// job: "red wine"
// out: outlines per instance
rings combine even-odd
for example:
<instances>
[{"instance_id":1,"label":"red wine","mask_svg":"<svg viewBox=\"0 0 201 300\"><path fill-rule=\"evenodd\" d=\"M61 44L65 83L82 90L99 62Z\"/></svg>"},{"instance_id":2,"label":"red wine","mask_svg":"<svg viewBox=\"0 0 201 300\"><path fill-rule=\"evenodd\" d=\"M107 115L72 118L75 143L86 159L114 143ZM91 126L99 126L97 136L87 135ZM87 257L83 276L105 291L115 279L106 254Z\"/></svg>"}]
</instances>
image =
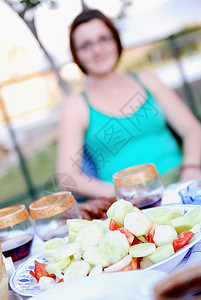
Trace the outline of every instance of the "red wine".
<instances>
[{"instance_id":1,"label":"red wine","mask_svg":"<svg viewBox=\"0 0 201 300\"><path fill-rule=\"evenodd\" d=\"M140 208L144 208L142 209L149 208L158 206L162 205L161 204L162 197L161 194L157 194L153 195L150 195L135 199L135 196L129 197L124 200L126 200L130 202L134 205Z\"/></svg>"},{"instance_id":2,"label":"red wine","mask_svg":"<svg viewBox=\"0 0 201 300\"><path fill-rule=\"evenodd\" d=\"M17 236L7 240L2 241L2 251L4 256L7 257L12 257L12 261L16 261L23 258L28 255L29 255L30 252L33 239L33 235L31 234L25 234L27 235Z\"/></svg>"}]
</instances>

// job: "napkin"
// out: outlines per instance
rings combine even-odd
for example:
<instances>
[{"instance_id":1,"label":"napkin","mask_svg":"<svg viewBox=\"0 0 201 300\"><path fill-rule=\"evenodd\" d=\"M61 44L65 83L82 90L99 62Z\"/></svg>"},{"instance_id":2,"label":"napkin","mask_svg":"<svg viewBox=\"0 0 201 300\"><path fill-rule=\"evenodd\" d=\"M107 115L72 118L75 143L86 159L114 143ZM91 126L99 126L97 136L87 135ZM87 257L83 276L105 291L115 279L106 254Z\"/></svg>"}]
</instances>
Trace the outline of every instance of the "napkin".
<instances>
[{"instance_id":1,"label":"napkin","mask_svg":"<svg viewBox=\"0 0 201 300\"><path fill-rule=\"evenodd\" d=\"M177 268L184 267L190 267L194 265L199 264L201 263L201 241L200 241L194 245L194 246L190 248L179 264L178 263Z\"/></svg>"},{"instance_id":2,"label":"napkin","mask_svg":"<svg viewBox=\"0 0 201 300\"><path fill-rule=\"evenodd\" d=\"M178 192L182 189L184 188L192 182L193 181L187 181L189 182L182 183L178 183L172 184L165 188L164 195L162 199L162 205L182 204L183 204Z\"/></svg>"}]
</instances>

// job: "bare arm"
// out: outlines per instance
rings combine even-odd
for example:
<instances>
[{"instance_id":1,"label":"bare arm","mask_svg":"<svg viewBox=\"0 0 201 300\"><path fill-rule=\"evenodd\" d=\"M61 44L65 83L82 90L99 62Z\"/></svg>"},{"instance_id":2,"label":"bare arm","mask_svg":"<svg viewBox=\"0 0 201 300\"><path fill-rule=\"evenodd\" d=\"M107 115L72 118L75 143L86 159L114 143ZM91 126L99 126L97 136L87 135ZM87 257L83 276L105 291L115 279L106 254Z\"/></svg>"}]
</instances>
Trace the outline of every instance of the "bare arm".
<instances>
[{"instance_id":1,"label":"bare arm","mask_svg":"<svg viewBox=\"0 0 201 300\"><path fill-rule=\"evenodd\" d=\"M200 169L201 161L201 127L200 123L190 110L175 92L170 89L163 84L154 74L146 72L142 72L139 76L144 83L152 92L155 96L163 111L168 121L177 133L181 136L183 143L183 152L184 156L183 161L183 166L197 166L197 168L187 168L182 171L181 177L181 181L186 181L192 179L196 179L201 178L201 173Z\"/></svg>"},{"instance_id":2,"label":"bare arm","mask_svg":"<svg viewBox=\"0 0 201 300\"><path fill-rule=\"evenodd\" d=\"M102 181L89 176L81 172L81 162L83 150L84 136L85 131L88 125L88 108L79 95L77 95L66 99L62 109L61 117L59 127L58 155L57 158L57 173L62 175L62 177L66 179L62 181L59 177L60 186L65 189L73 190L73 188L77 189L78 194L85 196L94 197L104 196L109 197L114 195L114 190L113 186ZM73 184L76 187L72 187L72 183L70 182L73 177Z\"/></svg>"}]
</instances>

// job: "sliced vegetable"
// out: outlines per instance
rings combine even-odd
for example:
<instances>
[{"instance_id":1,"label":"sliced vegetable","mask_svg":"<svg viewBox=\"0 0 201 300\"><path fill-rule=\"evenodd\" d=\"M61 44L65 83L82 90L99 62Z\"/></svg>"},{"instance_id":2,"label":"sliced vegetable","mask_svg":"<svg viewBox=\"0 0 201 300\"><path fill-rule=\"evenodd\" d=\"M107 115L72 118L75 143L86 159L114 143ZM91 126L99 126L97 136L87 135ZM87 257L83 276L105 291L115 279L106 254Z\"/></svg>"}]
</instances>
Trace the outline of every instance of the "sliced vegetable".
<instances>
[{"instance_id":1,"label":"sliced vegetable","mask_svg":"<svg viewBox=\"0 0 201 300\"><path fill-rule=\"evenodd\" d=\"M122 228L119 229L119 231L125 235L130 246L131 246L134 240L135 236L127 229L122 227Z\"/></svg>"},{"instance_id":2,"label":"sliced vegetable","mask_svg":"<svg viewBox=\"0 0 201 300\"><path fill-rule=\"evenodd\" d=\"M188 214L184 215L189 218L192 222L192 226L196 225L195 224L200 222L201 220L201 206L197 206L199 207L196 207L190 211L186 213Z\"/></svg>"},{"instance_id":3,"label":"sliced vegetable","mask_svg":"<svg viewBox=\"0 0 201 300\"><path fill-rule=\"evenodd\" d=\"M125 235L118 231L110 231L105 237L100 240L99 245L98 247L101 255L108 263L108 264L112 264L118 261L126 255L128 254L129 249L129 245Z\"/></svg>"},{"instance_id":4,"label":"sliced vegetable","mask_svg":"<svg viewBox=\"0 0 201 300\"><path fill-rule=\"evenodd\" d=\"M103 233L100 229L96 224L91 224L93 225L90 225L85 228L81 229L78 233L76 237L76 242L79 243L81 249L84 251L87 247L92 246L96 246L101 238L105 235Z\"/></svg>"},{"instance_id":5,"label":"sliced vegetable","mask_svg":"<svg viewBox=\"0 0 201 300\"><path fill-rule=\"evenodd\" d=\"M110 218L112 218L121 225L123 226L124 222L124 219L127 214L134 211L135 209L131 203L122 199L113 203L107 211L107 216Z\"/></svg>"},{"instance_id":6,"label":"sliced vegetable","mask_svg":"<svg viewBox=\"0 0 201 300\"><path fill-rule=\"evenodd\" d=\"M121 271L124 268L130 264L131 261L132 263L132 259L131 255L126 255L126 256L117 262L108 267L103 270L108 273L113 272Z\"/></svg>"},{"instance_id":7,"label":"sliced vegetable","mask_svg":"<svg viewBox=\"0 0 201 300\"><path fill-rule=\"evenodd\" d=\"M153 240L154 237L155 229L157 225L156 223L153 223L148 233L148 234L145 235L145 238L148 242L153 243L154 243L154 238Z\"/></svg>"},{"instance_id":8,"label":"sliced vegetable","mask_svg":"<svg viewBox=\"0 0 201 300\"><path fill-rule=\"evenodd\" d=\"M91 223L89 220L81 219L68 219L67 222L67 227L70 233L70 231L72 231L76 232L76 233L80 231L82 229L92 224Z\"/></svg>"},{"instance_id":9,"label":"sliced vegetable","mask_svg":"<svg viewBox=\"0 0 201 300\"><path fill-rule=\"evenodd\" d=\"M55 284L55 280L53 278L45 276L41 277L39 280L39 284L40 290L46 290L53 287Z\"/></svg>"},{"instance_id":10,"label":"sliced vegetable","mask_svg":"<svg viewBox=\"0 0 201 300\"><path fill-rule=\"evenodd\" d=\"M38 282L40 278L44 276L49 277L56 278L55 274L51 274L46 270L47 264L45 264L41 263L36 260L35 261L35 266L34 271L31 270L29 271L31 275L35 277Z\"/></svg>"},{"instance_id":11,"label":"sliced vegetable","mask_svg":"<svg viewBox=\"0 0 201 300\"><path fill-rule=\"evenodd\" d=\"M160 207L158 208L152 209L148 209L145 213L148 217L152 223L156 223L161 225L163 224L167 224L168 221L172 219L173 213L171 209L164 207Z\"/></svg>"},{"instance_id":12,"label":"sliced vegetable","mask_svg":"<svg viewBox=\"0 0 201 300\"><path fill-rule=\"evenodd\" d=\"M176 230L179 235L181 232L190 230L193 226L192 220L186 215L170 220L168 223L169 225L173 226Z\"/></svg>"},{"instance_id":13,"label":"sliced vegetable","mask_svg":"<svg viewBox=\"0 0 201 300\"><path fill-rule=\"evenodd\" d=\"M124 221L124 227L130 231L132 233L137 236L139 236L147 234L152 225L152 224L149 219L146 215L140 212L131 212L126 215Z\"/></svg>"},{"instance_id":14,"label":"sliced vegetable","mask_svg":"<svg viewBox=\"0 0 201 300\"><path fill-rule=\"evenodd\" d=\"M159 225L157 226L156 226L154 235L153 240L155 242L157 246L161 246L167 244L171 244L176 237L177 239L177 233L173 226L167 225Z\"/></svg>"},{"instance_id":15,"label":"sliced vegetable","mask_svg":"<svg viewBox=\"0 0 201 300\"><path fill-rule=\"evenodd\" d=\"M110 219L109 230L112 231L117 230L121 228L121 226L112 218Z\"/></svg>"},{"instance_id":16,"label":"sliced vegetable","mask_svg":"<svg viewBox=\"0 0 201 300\"><path fill-rule=\"evenodd\" d=\"M54 272L59 271L63 269L70 264L71 261L69 257L67 257L57 262L53 262L49 263L46 267L47 272L51 274L52 273L56 273Z\"/></svg>"},{"instance_id":17,"label":"sliced vegetable","mask_svg":"<svg viewBox=\"0 0 201 300\"><path fill-rule=\"evenodd\" d=\"M156 247L154 243L143 243L141 244L135 245L130 247L129 252L129 254L133 257L144 257L152 253L156 250Z\"/></svg>"},{"instance_id":18,"label":"sliced vegetable","mask_svg":"<svg viewBox=\"0 0 201 300\"><path fill-rule=\"evenodd\" d=\"M53 254L53 257L56 262L61 260L65 259L65 258L75 254L80 250L80 246L79 243L75 242L71 243L70 243L66 245L60 250L57 252Z\"/></svg>"},{"instance_id":19,"label":"sliced vegetable","mask_svg":"<svg viewBox=\"0 0 201 300\"><path fill-rule=\"evenodd\" d=\"M73 261L66 269L64 275L64 282L66 282L75 279L81 278L87 276L90 270L90 266L86 261L82 260L78 261Z\"/></svg>"},{"instance_id":20,"label":"sliced vegetable","mask_svg":"<svg viewBox=\"0 0 201 300\"><path fill-rule=\"evenodd\" d=\"M48 241L47 241L42 245L41 250L43 256L48 260L52 258L55 253L67 244L67 241L63 238L55 238Z\"/></svg>"},{"instance_id":21,"label":"sliced vegetable","mask_svg":"<svg viewBox=\"0 0 201 300\"><path fill-rule=\"evenodd\" d=\"M146 257L143 257L140 263L140 269L145 269L151 266L152 265L154 264Z\"/></svg>"},{"instance_id":22,"label":"sliced vegetable","mask_svg":"<svg viewBox=\"0 0 201 300\"><path fill-rule=\"evenodd\" d=\"M103 268L104 267L108 266L108 262L102 257L99 251L99 249L98 247L90 246L92 247L87 247L87 248L84 253L83 255L83 259L90 264L95 266L96 265L100 264Z\"/></svg>"},{"instance_id":23,"label":"sliced vegetable","mask_svg":"<svg viewBox=\"0 0 201 300\"><path fill-rule=\"evenodd\" d=\"M194 233L190 231L185 231L181 233L178 237L178 238L173 240L173 245L174 251L176 251L180 249L186 245L191 239L194 235Z\"/></svg>"},{"instance_id":24,"label":"sliced vegetable","mask_svg":"<svg viewBox=\"0 0 201 300\"><path fill-rule=\"evenodd\" d=\"M165 259L174 254L174 249L172 244L168 244L166 245L160 246L157 248L156 248L155 252L154 252L151 254L146 257L151 261L152 264L157 263Z\"/></svg>"},{"instance_id":25,"label":"sliced vegetable","mask_svg":"<svg viewBox=\"0 0 201 300\"><path fill-rule=\"evenodd\" d=\"M192 227L190 231L194 233L195 235L199 230L200 232L201 226L199 222L198 224L196 224L193 228Z\"/></svg>"},{"instance_id":26,"label":"sliced vegetable","mask_svg":"<svg viewBox=\"0 0 201 300\"><path fill-rule=\"evenodd\" d=\"M89 274L89 276L92 276L101 274L103 271L102 265L100 264L98 264L94 266L91 270Z\"/></svg>"}]
</instances>

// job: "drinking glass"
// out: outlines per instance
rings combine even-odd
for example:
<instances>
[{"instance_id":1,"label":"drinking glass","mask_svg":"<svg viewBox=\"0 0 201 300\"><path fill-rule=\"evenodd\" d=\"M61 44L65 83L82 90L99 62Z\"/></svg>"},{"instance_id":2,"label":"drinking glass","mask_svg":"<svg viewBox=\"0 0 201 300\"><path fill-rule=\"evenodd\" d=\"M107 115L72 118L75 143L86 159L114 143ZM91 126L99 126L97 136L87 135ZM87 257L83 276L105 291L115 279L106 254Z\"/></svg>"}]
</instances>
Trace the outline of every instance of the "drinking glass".
<instances>
[{"instance_id":1,"label":"drinking glass","mask_svg":"<svg viewBox=\"0 0 201 300\"><path fill-rule=\"evenodd\" d=\"M67 192L63 193L57 193L42 197L31 203L29 207L30 215L33 221L34 227L36 233L42 240L46 241L53 238L58 237L66 237L68 234L66 223L67 219L81 219L81 214L79 208L76 201L71 192Z\"/></svg>"},{"instance_id":2,"label":"drinking glass","mask_svg":"<svg viewBox=\"0 0 201 300\"><path fill-rule=\"evenodd\" d=\"M164 186L163 185L160 177L156 168L154 164L142 164L125 169L118 172L113 175L113 179L115 190L117 200L123 199L129 201L134 205L140 208L146 208L160 205L164 190Z\"/></svg>"},{"instance_id":3,"label":"drinking glass","mask_svg":"<svg viewBox=\"0 0 201 300\"><path fill-rule=\"evenodd\" d=\"M201 205L201 179L200 179L192 182L184 188L179 191L179 194L183 203L184 204L188 204Z\"/></svg>"},{"instance_id":4,"label":"drinking glass","mask_svg":"<svg viewBox=\"0 0 201 300\"><path fill-rule=\"evenodd\" d=\"M0 240L2 248L2 252L5 257L12 257L13 262L23 258L28 255L29 255L31 248L33 237L34 232L29 216L29 214L25 206L26 205L15 205L17 206L12 206L0 209Z\"/></svg>"}]
</instances>

